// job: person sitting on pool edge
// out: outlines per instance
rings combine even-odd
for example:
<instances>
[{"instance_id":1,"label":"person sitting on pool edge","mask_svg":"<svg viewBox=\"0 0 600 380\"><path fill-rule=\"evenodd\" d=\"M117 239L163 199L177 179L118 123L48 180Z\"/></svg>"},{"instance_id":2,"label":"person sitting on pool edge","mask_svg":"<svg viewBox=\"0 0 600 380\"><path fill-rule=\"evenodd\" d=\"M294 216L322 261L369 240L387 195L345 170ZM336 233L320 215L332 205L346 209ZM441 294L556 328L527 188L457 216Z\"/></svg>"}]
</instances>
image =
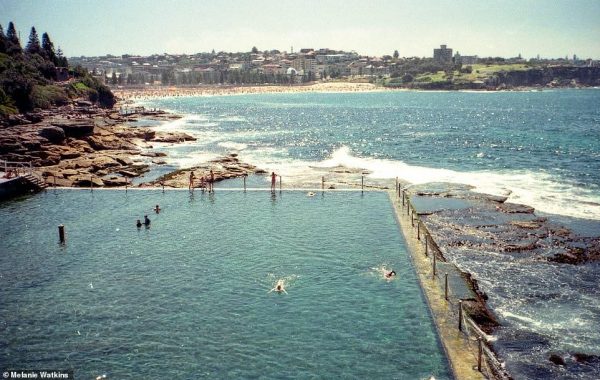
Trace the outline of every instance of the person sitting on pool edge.
<instances>
[{"instance_id":1,"label":"person sitting on pool edge","mask_svg":"<svg viewBox=\"0 0 600 380\"><path fill-rule=\"evenodd\" d=\"M387 278L391 278L396 275L396 272L393 270L391 270L391 271L385 274L386 279Z\"/></svg>"}]
</instances>

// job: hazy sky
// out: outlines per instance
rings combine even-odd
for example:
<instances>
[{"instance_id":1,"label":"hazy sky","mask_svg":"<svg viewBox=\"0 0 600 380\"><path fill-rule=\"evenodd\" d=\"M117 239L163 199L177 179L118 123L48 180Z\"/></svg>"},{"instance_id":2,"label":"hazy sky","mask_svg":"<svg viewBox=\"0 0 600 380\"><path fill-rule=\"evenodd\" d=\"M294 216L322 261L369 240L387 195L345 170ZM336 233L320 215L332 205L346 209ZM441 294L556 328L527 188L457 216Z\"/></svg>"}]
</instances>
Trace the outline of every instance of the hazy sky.
<instances>
[{"instance_id":1,"label":"hazy sky","mask_svg":"<svg viewBox=\"0 0 600 380\"><path fill-rule=\"evenodd\" d=\"M445 44L464 55L513 57L520 53L525 57L562 57L575 54L582 58L600 58L600 0L368 0L181 0L177 1L161 0L0 0L0 21L5 31L9 21L13 21L21 35L22 45L26 44L31 26L35 26L39 34L47 31L55 45L59 45L67 56L115 54L191 53L212 51L249 51L254 45L260 50L314 48L353 50L361 54L376 55L391 54L397 49L401 56L432 56L432 48Z\"/></svg>"}]
</instances>

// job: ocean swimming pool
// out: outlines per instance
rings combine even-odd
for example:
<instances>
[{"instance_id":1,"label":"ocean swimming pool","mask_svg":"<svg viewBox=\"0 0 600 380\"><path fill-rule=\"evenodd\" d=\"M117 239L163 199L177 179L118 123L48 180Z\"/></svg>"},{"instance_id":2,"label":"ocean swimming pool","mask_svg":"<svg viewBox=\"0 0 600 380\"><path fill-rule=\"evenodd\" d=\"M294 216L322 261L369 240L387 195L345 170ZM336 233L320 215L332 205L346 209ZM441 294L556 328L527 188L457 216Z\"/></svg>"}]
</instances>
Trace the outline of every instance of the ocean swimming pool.
<instances>
[{"instance_id":1,"label":"ocean swimming pool","mask_svg":"<svg viewBox=\"0 0 600 380\"><path fill-rule=\"evenodd\" d=\"M51 190L36 196L0 204L0 368L43 368L74 369L76 378L94 378L105 373L110 378L375 378L424 379L432 375L439 379L451 378L449 367L440 344L386 192L325 192L309 198L305 192L219 191L215 194L183 191L115 191ZM149 228L136 229L135 219L142 219L146 213L153 222ZM399 275L390 282L382 277L381 268L393 268ZM57 225L66 225L67 243L59 245ZM284 280L287 293L268 292L278 280ZM163 211L157 215L151 209L158 203Z\"/></svg>"}]
</instances>

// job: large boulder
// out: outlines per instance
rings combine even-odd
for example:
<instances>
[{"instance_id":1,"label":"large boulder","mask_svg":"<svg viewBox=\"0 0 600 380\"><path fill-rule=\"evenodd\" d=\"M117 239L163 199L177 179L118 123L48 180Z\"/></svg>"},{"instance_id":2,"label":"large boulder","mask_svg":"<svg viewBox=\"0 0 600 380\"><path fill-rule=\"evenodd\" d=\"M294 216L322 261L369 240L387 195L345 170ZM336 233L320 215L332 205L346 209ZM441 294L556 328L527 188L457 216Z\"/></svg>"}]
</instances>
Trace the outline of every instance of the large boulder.
<instances>
[{"instance_id":1,"label":"large boulder","mask_svg":"<svg viewBox=\"0 0 600 380\"><path fill-rule=\"evenodd\" d=\"M90 187L92 183L94 187L103 187L104 183L102 179L92 176L83 175L79 176L71 177L73 186L86 187Z\"/></svg>"},{"instance_id":2,"label":"large boulder","mask_svg":"<svg viewBox=\"0 0 600 380\"><path fill-rule=\"evenodd\" d=\"M65 131L61 128L54 126L50 126L42 128L38 131L39 135L45 138L50 142L54 144L60 144L65 140L66 136Z\"/></svg>"},{"instance_id":3,"label":"large boulder","mask_svg":"<svg viewBox=\"0 0 600 380\"><path fill-rule=\"evenodd\" d=\"M85 139L93 149L100 150L136 150L137 146L130 142L126 140L117 137L113 135L95 135L86 137Z\"/></svg>"},{"instance_id":4,"label":"large boulder","mask_svg":"<svg viewBox=\"0 0 600 380\"><path fill-rule=\"evenodd\" d=\"M151 141L157 142L170 143L179 143L187 141L195 141L197 139L185 133L181 132L160 132L155 134L155 137Z\"/></svg>"},{"instance_id":5,"label":"large boulder","mask_svg":"<svg viewBox=\"0 0 600 380\"><path fill-rule=\"evenodd\" d=\"M87 120L80 120L67 119L63 120L54 120L51 124L64 130L66 136L78 138L92 135L94 132L94 121L89 119Z\"/></svg>"},{"instance_id":6,"label":"large boulder","mask_svg":"<svg viewBox=\"0 0 600 380\"><path fill-rule=\"evenodd\" d=\"M117 161L110 157L106 156L101 156L94 158L92 161L92 167L94 171L104 170L109 168L112 167L121 166Z\"/></svg>"}]
</instances>

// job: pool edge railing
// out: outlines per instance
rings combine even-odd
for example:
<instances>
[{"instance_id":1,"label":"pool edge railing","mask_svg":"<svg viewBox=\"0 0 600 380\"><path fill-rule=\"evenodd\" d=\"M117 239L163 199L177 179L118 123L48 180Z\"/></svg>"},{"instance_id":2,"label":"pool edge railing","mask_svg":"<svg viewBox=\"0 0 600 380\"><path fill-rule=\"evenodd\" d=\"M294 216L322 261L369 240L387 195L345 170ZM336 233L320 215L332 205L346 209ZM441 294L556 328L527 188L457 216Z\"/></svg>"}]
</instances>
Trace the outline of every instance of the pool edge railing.
<instances>
[{"instance_id":1,"label":"pool edge railing","mask_svg":"<svg viewBox=\"0 0 600 380\"><path fill-rule=\"evenodd\" d=\"M476 369L489 379L508 380L513 378L506 371L504 363L499 359L490 343L491 339L488 336L471 317L463 305L463 300L456 297L451 297L451 291L448 285L448 273L445 272L443 278L443 289L445 301L452 305L456 305L455 308L458 315L458 330L468 338L476 339L478 346ZM395 191L394 192L397 197L396 201L401 208L400 213L405 216L403 209L405 209L406 217L410 219L410 224L413 229L416 229L416 237L417 241L424 245L424 253L431 263L431 267L432 279L438 280L437 261L447 262L445 256L433 237L414 206L410 200L409 195L406 188L402 188L401 184L397 182ZM455 264L447 263L454 267L458 272L463 273Z\"/></svg>"}]
</instances>

